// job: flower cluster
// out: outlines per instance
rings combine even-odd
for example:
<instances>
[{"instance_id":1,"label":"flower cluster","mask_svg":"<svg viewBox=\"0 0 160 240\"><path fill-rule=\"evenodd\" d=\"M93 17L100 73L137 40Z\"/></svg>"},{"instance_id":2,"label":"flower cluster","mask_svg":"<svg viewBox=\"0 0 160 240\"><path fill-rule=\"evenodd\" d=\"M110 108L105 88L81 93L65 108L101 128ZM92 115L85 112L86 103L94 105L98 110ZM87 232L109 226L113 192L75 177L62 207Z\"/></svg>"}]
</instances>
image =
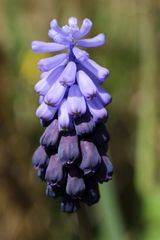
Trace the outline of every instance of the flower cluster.
<instances>
[{"instance_id":1,"label":"flower cluster","mask_svg":"<svg viewBox=\"0 0 160 240\"><path fill-rule=\"evenodd\" d=\"M46 194L51 197L61 196L61 210L65 212L74 212L78 210L81 201L90 206L98 201L100 196L99 194L98 183L106 182L112 178L113 168L109 158L106 153L108 148L109 135L104 123L108 115L105 106L111 102L111 95L103 89L101 85L105 79L109 76L109 70L101 66L89 58L89 54L81 48L97 47L105 43L105 38L104 34L99 34L93 38L85 39L80 39L88 34L92 26L91 20L87 18L83 20L81 27L79 29L76 17L70 17L66 26L60 27L55 19L51 21L48 35L54 42L32 41L32 50L36 52L55 52L67 49L66 53L61 53L57 55L42 59L38 63L38 67L42 72L40 81L35 86L35 90L40 96L39 101L40 105L35 113L40 120L42 125L46 127L44 132L40 139L40 145L35 152L33 156L33 165L36 170L39 177L46 182Z\"/></svg>"}]
</instances>

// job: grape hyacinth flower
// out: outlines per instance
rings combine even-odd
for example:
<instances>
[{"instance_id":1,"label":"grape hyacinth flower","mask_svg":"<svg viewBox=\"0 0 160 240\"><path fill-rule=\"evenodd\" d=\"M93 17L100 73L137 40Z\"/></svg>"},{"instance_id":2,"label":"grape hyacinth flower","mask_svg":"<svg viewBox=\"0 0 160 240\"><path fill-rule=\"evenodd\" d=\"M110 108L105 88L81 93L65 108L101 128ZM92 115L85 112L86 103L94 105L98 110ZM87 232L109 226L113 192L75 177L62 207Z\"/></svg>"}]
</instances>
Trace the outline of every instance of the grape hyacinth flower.
<instances>
[{"instance_id":1,"label":"grape hyacinth flower","mask_svg":"<svg viewBox=\"0 0 160 240\"><path fill-rule=\"evenodd\" d=\"M33 156L33 167L37 170L37 174L42 180L46 182L46 194L50 197L61 197L61 203L60 207L62 211L70 213L77 211L80 207L80 201L90 206L98 201L100 197L98 184L112 180L113 166L107 154L108 147L109 135L104 123L107 119L108 115L105 106L111 102L111 95L101 86L103 82L109 75L109 70L101 66L90 58L89 53L81 48L98 47L105 43L105 37L102 33L92 38L87 38L81 39L88 34L92 26L92 22L89 18L84 19L79 29L76 17L70 17L66 26L60 27L56 19L52 20L50 24L50 29L48 35L54 42L32 41L32 50L36 52L56 52L66 49L66 52L46 58L42 59L38 62L38 67L42 72L39 82L35 86L35 90L39 95L39 101L40 105L37 109L36 114L45 130L40 139L40 144Z\"/></svg>"}]
</instances>

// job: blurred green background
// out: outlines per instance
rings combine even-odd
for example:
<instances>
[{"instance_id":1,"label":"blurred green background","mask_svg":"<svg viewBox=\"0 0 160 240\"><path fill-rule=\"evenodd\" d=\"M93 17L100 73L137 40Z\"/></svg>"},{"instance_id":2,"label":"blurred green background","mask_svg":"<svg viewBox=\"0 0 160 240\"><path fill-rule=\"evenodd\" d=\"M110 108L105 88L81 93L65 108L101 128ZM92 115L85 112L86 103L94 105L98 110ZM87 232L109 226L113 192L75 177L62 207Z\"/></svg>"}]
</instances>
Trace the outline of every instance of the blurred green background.
<instances>
[{"instance_id":1,"label":"blurred green background","mask_svg":"<svg viewBox=\"0 0 160 240\"><path fill-rule=\"evenodd\" d=\"M160 115L159 98L160 83L159 79L160 71L159 63L160 59L160 1L156 0L91 0L73 0L69 1L55 0L0 0L0 125L0 236L0 240L54 240L58 239L73 240L83 239L94 240L160 240L160 163L159 159L160 151L160 128L159 121ZM80 22L86 17L90 18L94 24L90 36L104 31L108 40L105 46L90 50L91 58L110 69L111 75L103 86L113 95L113 102L108 108L110 116L107 124L111 135L110 148L110 155L115 168L113 181L101 186L101 202L87 210L88 218L83 224L84 226L79 226L76 214L70 215L59 212L59 201L46 198L44 192L44 185L36 176L31 164L31 157L33 152L38 145L39 137L43 130L35 116L35 111L38 104L38 97L33 89L34 85L39 79L40 73L37 69L37 60L47 55L31 53L31 40L48 40L47 35L49 23L53 18L57 18L61 25L66 24L67 18L73 15L77 17ZM82 232L85 226L91 229L87 236Z\"/></svg>"}]
</instances>

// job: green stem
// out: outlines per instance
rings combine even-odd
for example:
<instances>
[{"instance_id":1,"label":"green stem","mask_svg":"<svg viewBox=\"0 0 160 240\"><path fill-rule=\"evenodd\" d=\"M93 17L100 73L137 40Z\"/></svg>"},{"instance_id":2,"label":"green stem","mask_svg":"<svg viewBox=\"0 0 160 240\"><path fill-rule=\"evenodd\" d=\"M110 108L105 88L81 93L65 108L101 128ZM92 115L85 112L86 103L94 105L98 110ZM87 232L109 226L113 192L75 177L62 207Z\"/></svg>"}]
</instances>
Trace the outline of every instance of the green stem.
<instances>
[{"instance_id":1,"label":"green stem","mask_svg":"<svg viewBox=\"0 0 160 240\"><path fill-rule=\"evenodd\" d=\"M112 182L108 183L107 186L105 184L101 186L101 199L97 209L99 218L101 220L100 225L100 240L107 240L105 239L114 240L123 240L124 238L124 226L123 221L118 203L117 196L115 189L115 185L113 180Z\"/></svg>"}]
</instances>

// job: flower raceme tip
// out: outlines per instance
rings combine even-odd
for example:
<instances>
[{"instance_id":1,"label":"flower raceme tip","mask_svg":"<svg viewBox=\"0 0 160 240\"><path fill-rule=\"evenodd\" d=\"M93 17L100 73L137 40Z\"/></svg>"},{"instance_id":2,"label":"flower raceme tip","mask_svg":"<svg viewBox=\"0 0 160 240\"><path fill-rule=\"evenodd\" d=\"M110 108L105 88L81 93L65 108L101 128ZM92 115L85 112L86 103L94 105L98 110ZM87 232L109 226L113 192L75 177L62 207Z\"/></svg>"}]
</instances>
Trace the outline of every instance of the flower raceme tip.
<instances>
[{"instance_id":1,"label":"flower raceme tip","mask_svg":"<svg viewBox=\"0 0 160 240\"><path fill-rule=\"evenodd\" d=\"M41 76L41 80L37 83L35 87L35 91L41 96L43 96L43 100L41 102L41 106L37 109L36 115L43 121L51 120L54 116L58 110L60 103L65 96L68 95L67 102L70 102L70 98L68 92L68 88L75 84L80 90L86 103L86 106L90 109L86 100L90 100L96 96L98 100L102 101L104 104L108 104L110 102L101 100L101 95L106 95L111 99L110 93L101 94L99 83L102 83L109 75L109 70L99 65L89 58L89 54L85 51L78 47L95 47L100 46L105 43L105 37L103 33L99 34L95 37L87 39L79 40L83 37L88 34L92 26L91 20L87 18L83 20L81 27L79 29L77 19L74 17L70 17L68 21L68 25L66 25L61 28L58 24L56 19L52 20L50 24L49 37L51 37L54 42L32 41L32 50L36 52L49 52L60 51L68 48L68 53L63 53L43 59L38 62L38 67L43 73ZM78 92L75 100L77 100L77 104L83 99ZM92 115L97 112L97 105L94 105L96 111L92 111ZM101 119L96 116L92 116L98 121ZM68 108L68 113L71 110L69 104L67 104ZM84 114L84 111L80 112L79 114ZM54 111L56 107L57 111ZM101 90L104 92L106 90ZM105 109L102 110L105 112ZM75 93L76 96L76 90Z\"/></svg>"}]
</instances>

